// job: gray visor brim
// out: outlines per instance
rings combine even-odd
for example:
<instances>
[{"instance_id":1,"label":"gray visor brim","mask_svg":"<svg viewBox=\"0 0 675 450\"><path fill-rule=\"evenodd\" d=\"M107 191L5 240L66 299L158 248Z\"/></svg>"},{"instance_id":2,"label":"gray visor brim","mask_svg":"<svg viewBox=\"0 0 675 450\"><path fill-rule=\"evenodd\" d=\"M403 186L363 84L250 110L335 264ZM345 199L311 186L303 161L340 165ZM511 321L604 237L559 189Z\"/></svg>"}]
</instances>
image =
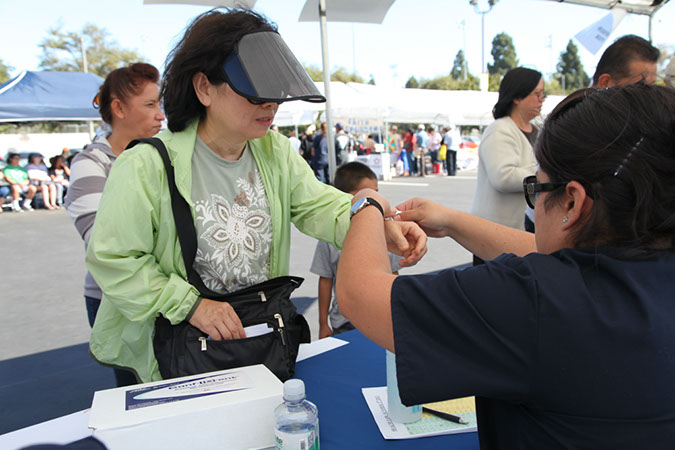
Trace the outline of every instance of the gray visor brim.
<instances>
[{"instance_id":1,"label":"gray visor brim","mask_svg":"<svg viewBox=\"0 0 675 450\"><path fill-rule=\"evenodd\" d=\"M225 72L233 89L241 95L250 99L258 101L269 101L281 103L286 101L301 100L312 102L325 102L326 100L278 33L271 31L246 34L237 44L236 50L225 61Z\"/></svg>"}]
</instances>

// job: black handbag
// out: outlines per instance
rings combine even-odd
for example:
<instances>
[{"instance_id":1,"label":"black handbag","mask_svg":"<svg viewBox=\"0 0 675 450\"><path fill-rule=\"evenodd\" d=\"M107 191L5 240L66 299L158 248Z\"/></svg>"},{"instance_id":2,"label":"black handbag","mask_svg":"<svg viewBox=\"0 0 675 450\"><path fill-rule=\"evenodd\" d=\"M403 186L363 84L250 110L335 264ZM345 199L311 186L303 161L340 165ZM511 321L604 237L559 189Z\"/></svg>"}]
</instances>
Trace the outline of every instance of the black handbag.
<instances>
[{"instance_id":1,"label":"black handbag","mask_svg":"<svg viewBox=\"0 0 675 450\"><path fill-rule=\"evenodd\" d=\"M166 379L257 364L263 364L282 381L292 378L300 343L310 343L310 330L306 321L290 300L291 293L304 282L302 278L289 276L279 277L227 294L214 293L207 288L195 270L193 264L197 249L197 237L191 212L187 203L176 188L173 168L163 142L157 138L145 138L132 141L128 148L141 142L153 145L162 157L167 175L175 224L190 284L196 287L203 298L230 303L245 327L261 324L268 324L269 332L250 338L215 341L186 320L174 326L163 315L156 318L153 345L161 376Z\"/></svg>"}]
</instances>

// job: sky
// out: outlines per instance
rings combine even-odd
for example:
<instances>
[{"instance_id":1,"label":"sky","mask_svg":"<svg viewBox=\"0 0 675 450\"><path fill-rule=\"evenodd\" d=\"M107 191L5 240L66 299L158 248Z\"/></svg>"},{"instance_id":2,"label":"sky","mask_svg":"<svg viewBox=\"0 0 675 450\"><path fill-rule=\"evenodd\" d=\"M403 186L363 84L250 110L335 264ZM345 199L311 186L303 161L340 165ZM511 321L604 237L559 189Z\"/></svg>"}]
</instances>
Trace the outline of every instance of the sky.
<instances>
[{"instance_id":1,"label":"sky","mask_svg":"<svg viewBox=\"0 0 675 450\"><path fill-rule=\"evenodd\" d=\"M403 87L410 76L428 79L449 74L457 51L464 48L471 73L481 73L481 17L466 0L396 0L388 12L382 24L328 22L329 61L332 68L343 67L350 72L355 71L366 80L373 76L377 84L389 87ZM0 59L13 68L11 75L16 76L23 70L39 70L40 44L48 35L48 28L60 25L65 32L79 32L89 22L107 30L110 38L124 48L133 49L161 70L166 56L192 19L210 8L191 5L144 5L142 0L0 0ZM490 54L492 37L503 31L513 38L520 64L548 74L554 71L560 54L574 35L609 12L602 9L558 3L550 0L500 0L485 17L485 63L493 62ZM254 8L277 24L282 36L302 64L322 67L319 22L297 22L306 0L259 0ZM619 36L626 34L648 35L648 17L628 14L595 56L576 42L585 71L591 76L603 49ZM675 24L675 1L671 1L656 14L652 31L654 43L675 47L675 36L668 24Z\"/></svg>"}]
</instances>

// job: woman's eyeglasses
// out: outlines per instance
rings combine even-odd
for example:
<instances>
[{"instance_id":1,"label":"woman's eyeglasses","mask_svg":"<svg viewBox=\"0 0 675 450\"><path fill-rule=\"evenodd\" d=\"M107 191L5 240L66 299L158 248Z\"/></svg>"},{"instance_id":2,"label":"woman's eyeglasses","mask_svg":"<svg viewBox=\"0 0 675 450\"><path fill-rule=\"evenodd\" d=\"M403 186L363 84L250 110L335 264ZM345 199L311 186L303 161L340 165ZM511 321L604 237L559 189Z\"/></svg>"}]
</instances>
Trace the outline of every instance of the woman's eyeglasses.
<instances>
[{"instance_id":1,"label":"woman's eyeglasses","mask_svg":"<svg viewBox=\"0 0 675 450\"><path fill-rule=\"evenodd\" d=\"M552 191L561 187L566 186L569 182L543 183L538 183L535 175L524 178L523 183L523 189L527 205L533 209L539 193Z\"/></svg>"}]
</instances>

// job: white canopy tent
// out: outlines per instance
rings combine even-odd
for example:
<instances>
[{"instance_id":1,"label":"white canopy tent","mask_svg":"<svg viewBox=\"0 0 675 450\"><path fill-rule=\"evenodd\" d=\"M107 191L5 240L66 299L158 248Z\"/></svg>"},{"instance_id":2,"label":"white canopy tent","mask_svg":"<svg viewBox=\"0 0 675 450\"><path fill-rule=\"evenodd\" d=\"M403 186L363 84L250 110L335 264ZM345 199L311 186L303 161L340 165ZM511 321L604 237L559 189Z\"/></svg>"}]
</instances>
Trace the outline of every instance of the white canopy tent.
<instances>
[{"instance_id":1,"label":"white canopy tent","mask_svg":"<svg viewBox=\"0 0 675 450\"><path fill-rule=\"evenodd\" d=\"M334 117L345 119L368 119L385 123L421 123L441 125L470 125L483 126L493 122L492 109L498 98L498 92L433 90L401 88L389 88L381 86L357 83L330 82L333 94L333 105L332 109ZM325 110L325 105L319 105L302 102L290 102L281 105L277 117L290 117L295 114L301 116L300 111L308 117L312 114L316 116ZM543 116L547 114L565 97L559 96L549 96L545 102L542 111ZM282 126L306 124L311 122L291 122L283 123L275 119L275 123ZM324 92L324 83L316 83L319 90Z\"/></svg>"}]
</instances>

